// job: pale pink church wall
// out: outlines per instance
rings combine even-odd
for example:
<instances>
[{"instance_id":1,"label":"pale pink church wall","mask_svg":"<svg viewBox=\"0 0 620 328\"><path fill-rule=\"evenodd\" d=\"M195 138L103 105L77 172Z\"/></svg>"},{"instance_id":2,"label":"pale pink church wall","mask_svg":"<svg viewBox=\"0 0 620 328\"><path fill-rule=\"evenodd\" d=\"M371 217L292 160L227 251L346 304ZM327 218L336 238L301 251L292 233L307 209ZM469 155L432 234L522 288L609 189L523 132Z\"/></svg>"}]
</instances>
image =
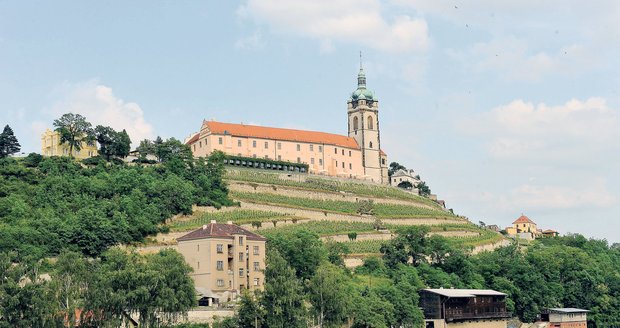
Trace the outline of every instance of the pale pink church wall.
<instances>
[{"instance_id":1,"label":"pale pink church wall","mask_svg":"<svg viewBox=\"0 0 620 328\"><path fill-rule=\"evenodd\" d=\"M284 161L305 163L309 165L310 172L316 174L323 174L333 176L342 176L360 178L364 178L364 171L362 165L361 150L322 144L314 144L302 142L285 141L255 138L241 137L226 135L202 134L198 141L190 146L195 157L204 157L216 150L220 150L227 154L231 155L248 157L265 158Z\"/></svg>"}]
</instances>

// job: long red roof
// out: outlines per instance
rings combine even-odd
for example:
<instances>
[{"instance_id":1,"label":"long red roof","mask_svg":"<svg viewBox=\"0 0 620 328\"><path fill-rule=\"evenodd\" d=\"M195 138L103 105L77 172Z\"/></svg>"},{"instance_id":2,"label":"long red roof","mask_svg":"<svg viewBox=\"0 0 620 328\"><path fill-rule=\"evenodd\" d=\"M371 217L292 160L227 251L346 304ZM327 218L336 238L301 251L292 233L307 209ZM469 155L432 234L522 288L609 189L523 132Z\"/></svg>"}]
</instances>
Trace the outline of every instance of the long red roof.
<instances>
[{"instance_id":1,"label":"long red roof","mask_svg":"<svg viewBox=\"0 0 620 328\"><path fill-rule=\"evenodd\" d=\"M226 134L239 137L246 137L300 142L332 145L354 149L360 149L357 141L353 138L341 135L322 132L300 130L268 127L241 124L237 124L209 121L203 122L213 134Z\"/></svg>"},{"instance_id":2,"label":"long red roof","mask_svg":"<svg viewBox=\"0 0 620 328\"><path fill-rule=\"evenodd\" d=\"M210 223L177 239L177 241L183 241L199 239L210 238L233 238L234 235L245 235L248 240L258 240L263 241L267 239L264 237L249 231L234 224L228 224Z\"/></svg>"}]
</instances>

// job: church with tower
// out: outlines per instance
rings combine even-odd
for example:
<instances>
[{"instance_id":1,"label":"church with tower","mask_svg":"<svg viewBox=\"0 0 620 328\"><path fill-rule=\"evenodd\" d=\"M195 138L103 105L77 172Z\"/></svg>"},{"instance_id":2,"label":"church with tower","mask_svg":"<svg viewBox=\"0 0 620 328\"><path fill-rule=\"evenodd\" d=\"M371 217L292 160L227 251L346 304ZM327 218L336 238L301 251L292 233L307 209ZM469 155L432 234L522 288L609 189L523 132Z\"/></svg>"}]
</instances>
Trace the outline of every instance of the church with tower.
<instances>
[{"instance_id":1,"label":"church with tower","mask_svg":"<svg viewBox=\"0 0 620 328\"><path fill-rule=\"evenodd\" d=\"M357 78L357 89L352 92L347 104L348 136L315 131L300 130L227 123L204 120L199 132L194 133L186 142L196 157L207 156L218 149L229 155L308 164L309 174L315 174L372 181L378 183L389 184L387 155L381 149L379 110L378 100L372 91L367 88L365 72L361 66Z\"/></svg>"}]
</instances>

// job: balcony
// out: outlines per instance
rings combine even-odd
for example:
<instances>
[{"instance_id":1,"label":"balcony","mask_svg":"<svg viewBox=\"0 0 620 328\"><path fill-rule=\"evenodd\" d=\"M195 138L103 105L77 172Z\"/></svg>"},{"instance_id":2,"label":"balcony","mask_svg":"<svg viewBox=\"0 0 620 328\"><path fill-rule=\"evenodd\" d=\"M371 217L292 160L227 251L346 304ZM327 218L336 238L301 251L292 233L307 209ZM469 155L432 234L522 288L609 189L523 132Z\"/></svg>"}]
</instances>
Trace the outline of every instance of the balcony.
<instances>
[{"instance_id":1,"label":"balcony","mask_svg":"<svg viewBox=\"0 0 620 328\"><path fill-rule=\"evenodd\" d=\"M495 319L512 318L512 313L505 311L498 312L494 312L472 313L446 313L445 318L446 321L462 320L485 319Z\"/></svg>"}]
</instances>

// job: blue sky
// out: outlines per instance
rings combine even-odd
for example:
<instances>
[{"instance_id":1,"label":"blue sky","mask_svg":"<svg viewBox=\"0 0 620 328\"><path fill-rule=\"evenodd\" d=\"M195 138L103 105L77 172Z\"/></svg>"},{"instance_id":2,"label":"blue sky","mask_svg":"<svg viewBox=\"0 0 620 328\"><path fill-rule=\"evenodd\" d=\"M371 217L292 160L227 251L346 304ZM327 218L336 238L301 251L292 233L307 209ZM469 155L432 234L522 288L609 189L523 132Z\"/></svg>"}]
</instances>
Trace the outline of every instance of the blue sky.
<instances>
[{"instance_id":1,"label":"blue sky","mask_svg":"<svg viewBox=\"0 0 620 328\"><path fill-rule=\"evenodd\" d=\"M620 36L620 2L563 0L531 1L342 0L284 1L270 0L218 1L0 1L0 124L11 124L25 151L39 151L39 134L58 117L68 111L81 113L94 123L127 129L134 140L157 136L182 138L199 129L202 119L346 133L346 100L355 87L359 50L363 51L368 85L379 97L383 148L393 160L417 171L448 205L472 220L507 226L523 212L544 228L619 241L620 197Z\"/></svg>"}]
</instances>

